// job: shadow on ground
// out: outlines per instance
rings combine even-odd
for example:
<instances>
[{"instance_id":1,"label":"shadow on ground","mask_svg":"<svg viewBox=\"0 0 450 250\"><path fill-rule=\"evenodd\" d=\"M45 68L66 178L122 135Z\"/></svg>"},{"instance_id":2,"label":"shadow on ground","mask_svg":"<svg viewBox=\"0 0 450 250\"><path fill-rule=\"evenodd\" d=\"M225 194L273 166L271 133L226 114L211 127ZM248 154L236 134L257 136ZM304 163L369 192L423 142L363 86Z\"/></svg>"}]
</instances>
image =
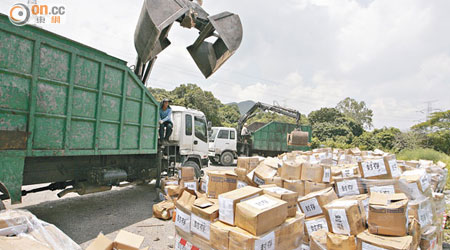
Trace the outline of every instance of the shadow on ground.
<instances>
[{"instance_id":1,"label":"shadow on ground","mask_svg":"<svg viewBox=\"0 0 450 250\"><path fill-rule=\"evenodd\" d=\"M76 242L80 244L96 237L100 231L107 234L152 217L152 206L156 197L154 185L142 185L138 186L132 186L111 191L75 197L59 200L48 201L35 205L31 205L23 208L28 210L42 220L53 224L63 231Z\"/></svg>"}]
</instances>

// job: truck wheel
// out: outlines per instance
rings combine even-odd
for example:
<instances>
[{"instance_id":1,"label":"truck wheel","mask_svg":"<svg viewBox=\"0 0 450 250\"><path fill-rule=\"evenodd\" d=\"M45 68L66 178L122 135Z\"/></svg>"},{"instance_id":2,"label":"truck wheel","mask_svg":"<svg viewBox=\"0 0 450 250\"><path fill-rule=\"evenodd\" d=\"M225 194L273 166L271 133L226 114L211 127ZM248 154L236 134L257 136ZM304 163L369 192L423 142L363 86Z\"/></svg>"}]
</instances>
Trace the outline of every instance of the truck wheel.
<instances>
[{"instance_id":1,"label":"truck wheel","mask_svg":"<svg viewBox=\"0 0 450 250\"><path fill-rule=\"evenodd\" d=\"M221 164L225 166L229 166L233 164L234 160L234 155L230 152L225 152L221 154L220 160Z\"/></svg>"},{"instance_id":2,"label":"truck wheel","mask_svg":"<svg viewBox=\"0 0 450 250\"><path fill-rule=\"evenodd\" d=\"M199 164L197 162L190 160L186 161L183 165L183 166L188 167L193 167L195 172L196 178L200 178L201 177L201 173Z\"/></svg>"}]
</instances>

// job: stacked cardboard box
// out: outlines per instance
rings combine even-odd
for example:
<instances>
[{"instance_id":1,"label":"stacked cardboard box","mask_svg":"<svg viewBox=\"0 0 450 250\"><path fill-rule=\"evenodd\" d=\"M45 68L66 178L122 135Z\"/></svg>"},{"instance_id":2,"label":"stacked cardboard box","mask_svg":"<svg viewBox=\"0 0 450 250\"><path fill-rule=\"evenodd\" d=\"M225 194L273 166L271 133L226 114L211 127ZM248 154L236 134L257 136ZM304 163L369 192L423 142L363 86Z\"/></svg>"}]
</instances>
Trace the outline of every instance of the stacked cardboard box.
<instances>
[{"instance_id":1,"label":"stacked cardboard box","mask_svg":"<svg viewBox=\"0 0 450 250\"><path fill-rule=\"evenodd\" d=\"M427 161L398 161L394 155L379 150L369 151L362 151L356 148L347 150L325 148L306 152L298 151L286 153L275 158L247 157L238 157L238 166L233 170L205 171L205 176L199 181L207 186L196 191L182 185L185 180L178 178L180 185L166 181L164 189L170 192L176 208L175 224L178 237L183 242L189 242L201 249L225 250L230 249L342 249L346 250L367 249L411 250L420 247L428 249L442 246L442 216L445 206L445 201L442 192L447 176L446 164ZM183 171L180 176L187 176Z\"/></svg>"}]
</instances>

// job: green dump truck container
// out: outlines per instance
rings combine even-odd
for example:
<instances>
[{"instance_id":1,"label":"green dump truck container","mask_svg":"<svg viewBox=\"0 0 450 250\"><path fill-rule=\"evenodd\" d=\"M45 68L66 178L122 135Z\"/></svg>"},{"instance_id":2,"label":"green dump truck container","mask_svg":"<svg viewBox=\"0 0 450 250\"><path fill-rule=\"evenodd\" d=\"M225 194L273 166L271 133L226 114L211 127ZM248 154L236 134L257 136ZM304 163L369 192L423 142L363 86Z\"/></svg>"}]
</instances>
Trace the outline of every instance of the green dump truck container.
<instances>
[{"instance_id":1,"label":"green dump truck container","mask_svg":"<svg viewBox=\"0 0 450 250\"><path fill-rule=\"evenodd\" d=\"M294 151L298 150L305 151L310 150L310 146L289 146L287 143L287 134L291 132L298 127L294 124L278 122L274 121L258 127L252 134L251 139L252 139L251 152L259 155L274 156L286 152ZM309 137L308 141L311 142L311 126L300 126L301 130L309 133Z\"/></svg>"},{"instance_id":2,"label":"green dump truck container","mask_svg":"<svg viewBox=\"0 0 450 250\"><path fill-rule=\"evenodd\" d=\"M22 185L45 183L52 183L51 189L62 189L66 186L73 186L73 190L83 194L121 181L133 181L158 177L157 145L158 103L132 71L127 67L126 62L95 49L33 26L18 27L11 24L6 15L0 15L0 189L3 194L2 198L10 197L13 203L21 202Z\"/></svg>"}]
</instances>

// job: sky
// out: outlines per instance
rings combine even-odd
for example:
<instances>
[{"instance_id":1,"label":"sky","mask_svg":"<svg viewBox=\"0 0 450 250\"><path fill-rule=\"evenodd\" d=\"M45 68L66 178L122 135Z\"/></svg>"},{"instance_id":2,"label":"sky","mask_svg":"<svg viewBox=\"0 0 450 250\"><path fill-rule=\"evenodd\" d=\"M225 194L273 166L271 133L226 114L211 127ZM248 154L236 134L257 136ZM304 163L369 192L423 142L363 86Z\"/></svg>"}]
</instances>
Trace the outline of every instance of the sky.
<instances>
[{"instance_id":1,"label":"sky","mask_svg":"<svg viewBox=\"0 0 450 250\"><path fill-rule=\"evenodd\" d=\"M305 114L323 107L333 107L347 96L363 102L374 112L373 121L376 128L393 126L405 130L426 117L427 102L431 101L431 108L438 110L450 110L450 7L450 0L292 0L276 1L254 0L204 0L203 8L211 15L226 11L238 14L243 25L244 34L240 48L219 70L208 79L204 78L186 49L198 36L197 30L183 28L177 22L172 28L169 35L172 44L159 55L147 86L171 90L183 83L195 83L205 90L210 91L224 103L251 100L278 104L296 109ZM133 37L143 0L97 0L93 1L81 0L37 0L46 3L66 6L66 21L60 25L47 25L43 28L98 49L134 65L136 58ZM0 0L0 13L7 13L12 5L27 0Z\"/></svg>"}]
</instances>

